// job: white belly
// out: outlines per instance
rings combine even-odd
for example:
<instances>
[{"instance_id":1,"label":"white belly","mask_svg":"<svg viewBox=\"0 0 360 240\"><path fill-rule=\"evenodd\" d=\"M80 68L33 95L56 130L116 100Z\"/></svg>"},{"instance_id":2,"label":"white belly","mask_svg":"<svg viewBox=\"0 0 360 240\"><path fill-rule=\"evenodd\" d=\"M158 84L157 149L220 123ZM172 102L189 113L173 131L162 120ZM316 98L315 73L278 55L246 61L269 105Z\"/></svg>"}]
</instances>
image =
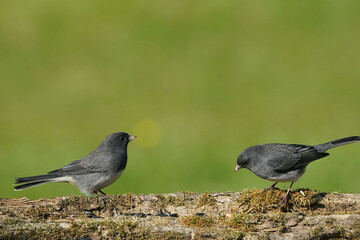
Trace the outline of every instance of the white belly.
<instances>
[{"instance_id":1,"label":"white belly","mask_svg":"<svg viewBox=\"0 0 360 240\"><path fill-rule=\"evenodd\" d=\"M107 180L103 182L98 184L95 191L101 190L102 189L110 185L116 181L122 174L124 170L120 171Z\"/></svg>"}]
</instances>

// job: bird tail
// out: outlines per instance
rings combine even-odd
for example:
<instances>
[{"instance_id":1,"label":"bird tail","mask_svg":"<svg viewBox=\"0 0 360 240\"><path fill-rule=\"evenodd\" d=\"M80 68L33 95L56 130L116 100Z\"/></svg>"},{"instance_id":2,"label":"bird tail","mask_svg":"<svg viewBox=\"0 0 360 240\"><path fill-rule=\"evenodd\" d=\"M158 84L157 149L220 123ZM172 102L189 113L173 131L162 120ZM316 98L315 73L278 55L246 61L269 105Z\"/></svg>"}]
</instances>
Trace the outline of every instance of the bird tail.
<instances>
[{"instance_id":1,"label":"bird tail","mask_svg":"<svg viewBox=\"0 0 360 240\"><path fill-rule=\"evenodd\" d=\"M319 152L325 152L330 149L347 144L353 143L359 141L360 141L360 136L351 136L353 137L348 137L340 139L325 143L316 145L313 147Z\"/></svg>"},{"instance_id":2,"label":"bird tail","mask_svg":"<svg viewBox=\"0 0 360 240\"><path fill-rule=\"evenodd\" d=\"M16 178L14 185L21 184L23 184L15 187L14 188L15 191L19 191L24 189L36 186L50 182L51 182L56 178L60 176L56 175L46 174L48 175L42 175L27 177L20 178Z\"/></svg>"}]
</instances>

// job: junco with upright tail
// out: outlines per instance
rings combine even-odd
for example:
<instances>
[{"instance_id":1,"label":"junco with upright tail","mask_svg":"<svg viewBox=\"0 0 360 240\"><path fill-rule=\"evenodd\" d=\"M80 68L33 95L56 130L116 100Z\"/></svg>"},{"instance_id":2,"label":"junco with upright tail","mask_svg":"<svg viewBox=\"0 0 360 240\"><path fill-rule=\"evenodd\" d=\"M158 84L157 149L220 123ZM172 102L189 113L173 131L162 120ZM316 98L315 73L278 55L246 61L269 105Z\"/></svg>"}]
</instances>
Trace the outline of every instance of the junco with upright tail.
<instances>
[{"instance_id":1,"label":"junco with upright tail","mask_svg":"<svg viewBox=\"0 0 360 240\"><path fill-rule=\"evenodd\" d=\"M275 182L269 189L273 189L278 182L292 182L280 204L285 203L286 205L288 195L293 184L296 181L304 174L306 166L310 163L318 159L328 156L327 150L343 145L360 141L360 136L353 136L321 144L311 146L309 145L273 143L253 146L246 149L238 156L235 171L239 170L241 168L246 168L248 169L261 178Z\"/></svg>"}]
</instances>

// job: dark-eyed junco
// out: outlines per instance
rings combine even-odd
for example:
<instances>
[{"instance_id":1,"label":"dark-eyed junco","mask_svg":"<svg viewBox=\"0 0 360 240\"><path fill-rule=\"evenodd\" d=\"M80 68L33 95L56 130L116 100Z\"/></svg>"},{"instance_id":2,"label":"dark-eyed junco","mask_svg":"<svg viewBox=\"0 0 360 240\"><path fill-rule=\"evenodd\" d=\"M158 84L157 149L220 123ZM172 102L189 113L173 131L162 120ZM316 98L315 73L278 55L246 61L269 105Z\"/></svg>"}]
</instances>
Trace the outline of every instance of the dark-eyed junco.
<instances>
[{"instance_id":1,"label":"dark-eyed junco","mask_svg":"<svg viewBox=\"0 0 360 240\"><path fill-rule=\"evenodd\" d=\"M123 132L118 132L110 135L105 138L96 149L86 156L80 159L76 160L61 168L50 172L48 174L21 178L17 178L15 184L22 184L15 187L14 190L19 191L31 187L51 182L67 182L77 186L80 191L88 195L95 194L103 198L106 194L100 190L115 182L121 175L125 169L127 162L127 144L136 137Z\"/></svg>"},{"instance_id":2,"label":"dark-eyed junco","mask_svg":"<svg viewBox=\"0 0 360 240\"><path fill-rule=\"evenodd\" d=\"M279 182L292 182L280 204L286 202L290 190L294 182L298 180L303 174L307 165L311 162L329 155L326 151L339 146L360 141L360 136L353 136L321 144L310 146L311 145L289 144L273 143L253 146L246 149L238 156L235 171L239 170L241 168L246 168L248 169L258 176L264 179L270 180L276 182L268 189L272 189Z\"/></svg>"}]
</instances>

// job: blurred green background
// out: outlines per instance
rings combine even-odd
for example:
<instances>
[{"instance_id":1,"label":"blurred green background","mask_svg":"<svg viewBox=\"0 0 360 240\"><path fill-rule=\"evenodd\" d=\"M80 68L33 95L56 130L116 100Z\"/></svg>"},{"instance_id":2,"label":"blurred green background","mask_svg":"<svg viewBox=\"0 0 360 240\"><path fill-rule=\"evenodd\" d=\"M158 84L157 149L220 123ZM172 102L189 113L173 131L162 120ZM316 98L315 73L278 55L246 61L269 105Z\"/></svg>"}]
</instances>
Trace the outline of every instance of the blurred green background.
<instances>
[{"instance_id":1,"label":"blurred green background","mask_svg":"<svg viewBox=\"0 0 360 240\"><path fill-rule=\"evenodd\" d=\"M180 191L240 191L246 188L261 188L270 186L271 182L258 178L248 170L234 171L237 155L244 149L252 145L273 142L315 144L353 135L360 135L360 1L123 1L87 1L5 1L0 3L0 150L1 171L0 178L0 197L21 197L38 198L81 194L73 185L62 183L48 184L18 192L12 191L14 178L45 173L84 156L94 149L106 135L118 131L126 131L139 137L129 145L129 159L127 169L117 182L103 191L110 194L131 192L136 193L162 193ZM331 156L311 164L304 175L294 186L326 191L359 192L360 143L331 150ZM280 187L287 188L290 184L284 183Z\"/></svg>"}]
</instances>

